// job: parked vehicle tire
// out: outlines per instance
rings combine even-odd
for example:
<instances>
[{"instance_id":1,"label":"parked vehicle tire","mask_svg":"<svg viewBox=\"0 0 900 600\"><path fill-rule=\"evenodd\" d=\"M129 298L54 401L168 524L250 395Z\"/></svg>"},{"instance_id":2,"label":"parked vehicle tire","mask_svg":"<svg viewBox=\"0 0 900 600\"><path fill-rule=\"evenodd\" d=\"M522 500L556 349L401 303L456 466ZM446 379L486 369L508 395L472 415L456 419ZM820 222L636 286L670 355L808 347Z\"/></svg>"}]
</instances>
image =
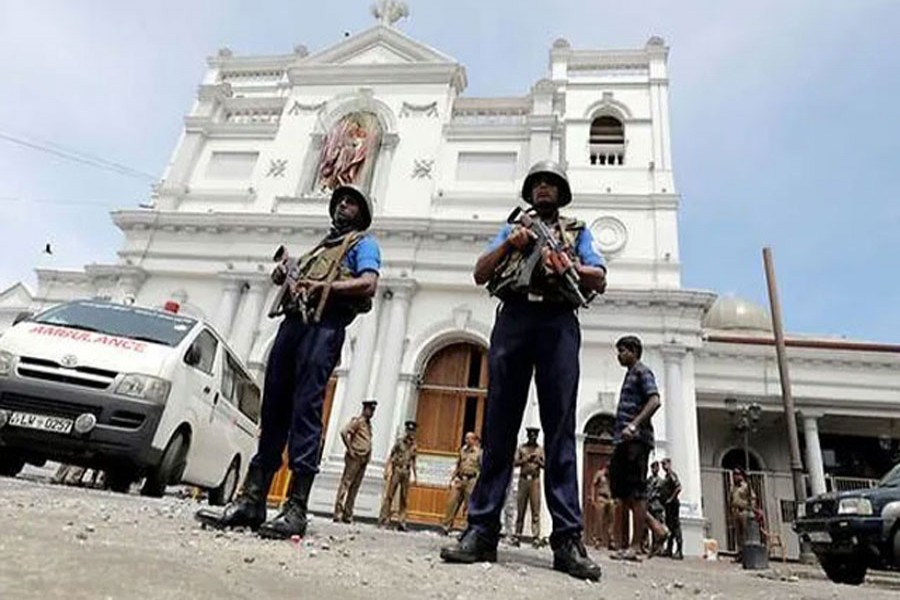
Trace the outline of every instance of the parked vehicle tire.
<instances>
[{"instance_id":1,"label":"parked vehicle tire","mask_svg":"<svg viewBox=\"0 0 900 600\"><path fill-rule=\"evenodd\" d=\"M141 495L152 497L161 497L164 493L167 486L176 484L180 482L184 473L189 446L187 434L183 432L177 432L168 443L158 465L148 471L143 485L141 489Z\"/></svg>"},{"instance_id":2,"label":"parked vehicle tire","mask_svg":"<svg viewBox=\"0 0 900 600\"><path fill-rule=\"evenodd\" d=\"M135 480L134 471L124 468L110 469L105 471L105 487L110 490L119 493L128 493Z\"/></svg>"},{"instance_id":3,"label":"parked vehicle tire","mask_svg":"<svg viewBox=\"0 0 900 600\"><path fill-rule=\"evenodd\" d=\"M24 466L26 461L16 454L12 454L0 453L0 476L13 477L17 476Z\"/></svg>"},{"instance_id":4,"label":"parked vehicle tire","mask_svg":"<svg viewBox=\"0 0 900 600\"><path fill-rule=\"evenodd\" d=\"M824 555L819 557L820 563L829 579L836 583L841 583L849 585L859 585L863 583L868 568L866 563L862 560L858 558L850 556L844 556Z\"/></svg>"},{"instance_id":5,"label":"parked vehicle tire","mask_svg":"<svg viewBox=\"0 0 900 600\"><path fill-rule=\"evenodd\" d=\"M892 538L893 564L895 568L900 569L900 527L895 526L895 530Z\"/></svg>"},{"instance_id":6,"label":"parked vehicle tire","mask_svg":"<svg viewBox=\"0 0 900 600\"><path fill-rule=\"evenodd\" d=\"M210 489L208 499L209 504L213 506L222 506L231 501L237 489L239 483L240 469L240 460L238 456L235 456L228 468L222 482L218 487Z\"/></svg>"}]
</instances>

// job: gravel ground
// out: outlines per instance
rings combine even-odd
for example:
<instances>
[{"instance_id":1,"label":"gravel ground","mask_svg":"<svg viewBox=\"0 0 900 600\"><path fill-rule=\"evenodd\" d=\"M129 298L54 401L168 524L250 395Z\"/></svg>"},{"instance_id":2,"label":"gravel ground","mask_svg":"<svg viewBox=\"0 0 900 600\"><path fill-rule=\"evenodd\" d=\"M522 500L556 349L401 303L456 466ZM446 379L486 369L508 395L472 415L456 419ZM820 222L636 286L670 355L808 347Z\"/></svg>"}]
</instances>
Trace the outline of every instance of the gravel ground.
<instances>
[{"instance_id":1,"label":"gravel ground","mask_svg":"<svg viewBox=\"0 0 900 600\"><path fill-rule=\"evenodd\" d=\"M629 598L766 599L897 598L900 578L880 573L861 588L831 584L815 569L796 565L778 566L767 572L746 572L727 562L651 560L635 565L613 562L603 553L594 554L604 567L604 579L597 585L578 581L550 570L550 550L502 547L499 564L442 565L437 552L449 540L429 532L402 533L378 530L367 524L339 525L323 518L314 518L309 536L299 543L263 541L248 532L226 533L202 529L192 518L199 503L171 496L158 500L21 479L0 479L0 599L56 598L77 599L235 598L370 599L382 596L391 600L431 598L440 599L578 598L609 599Z\"/></svg>"}]
</instances>

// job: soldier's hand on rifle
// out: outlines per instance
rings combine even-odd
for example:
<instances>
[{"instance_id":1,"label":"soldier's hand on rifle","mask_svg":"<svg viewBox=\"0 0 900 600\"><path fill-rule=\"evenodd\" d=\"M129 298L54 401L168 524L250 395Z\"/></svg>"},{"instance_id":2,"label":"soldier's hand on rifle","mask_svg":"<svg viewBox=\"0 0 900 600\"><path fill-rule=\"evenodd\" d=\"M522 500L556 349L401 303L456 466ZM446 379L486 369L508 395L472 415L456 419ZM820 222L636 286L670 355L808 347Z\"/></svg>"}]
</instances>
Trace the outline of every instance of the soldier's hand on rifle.
<instances>
[{"instance_id":1,"label":"soldier's hand on rifle","mask_svg":"<svg viewBox=\"0 0 900 600\"><path fill-rule=\"evenodd\" d=\"M561 275L574 265L571 259L566 253L560 252L555 252L546 247L542 249L543 258L545 267L548 271Z\"/></svg>"},{"instance_id":2,"label":"soldier's hand on rifle","mask_svg":"<svg viewBox=\"0 0 900 600\"><path fill-rule=\"evenodd\" d=\"M507 238L509 243L520 251L530 244L533 240L537 239L537 235L528 228L520 226L516 226Z\"/></svg>"},{"instance_id":3,"label":"soldier's hand on rifle","mask_svg":"<svg viewBox=\"0 0 900 600\"><path fill-rule=\"evenodd\" d=\"M315 298L324 288L324 283L320 281L305 279L296 282L292 291L295 295L299 295L300 293L305 291L306 295L309 299Z\"/></svg>"}]
</instances>

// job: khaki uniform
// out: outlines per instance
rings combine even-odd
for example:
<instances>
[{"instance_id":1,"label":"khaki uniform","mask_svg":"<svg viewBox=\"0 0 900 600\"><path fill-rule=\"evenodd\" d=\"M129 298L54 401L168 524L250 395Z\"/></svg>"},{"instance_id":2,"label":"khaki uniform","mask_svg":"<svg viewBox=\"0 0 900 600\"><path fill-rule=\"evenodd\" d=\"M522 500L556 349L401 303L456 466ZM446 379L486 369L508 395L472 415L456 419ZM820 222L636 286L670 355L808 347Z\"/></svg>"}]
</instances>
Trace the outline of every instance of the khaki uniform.
<instances>
[{"instance_id":1,"label":"khaki uniform","mask_svg":"<svg viewBox=\"0 0 900 600\"><path fill-rule=\"evenodd\" d=\"M530 506L531 518L531 532L534 540L540 540L541 481L540 472L544 465L545 461L543 448L539 444L530 445L526 443L518 447L514 465L520 468L518 484L517 503L517 516L515 532L516 536L521 536L524 526L526 507Z\"/></svg>"},{"instance_id":2,"label":"khaki uniform","mask_svg":"<svg viewBox=\"0 0 900 600\"><path fill-rule=\"evenodd\" d=\"M754 494L746 480L738 484L734 484L730 493L730 506L732 521L735 533L735 539L736 549L738 556L742 556L743 546L745 541L747 520L751 513L753 505Z\"/></svg>"},{"instance_id":3,"label":"khaki uniform","mask_svg":"<svg viewBox=\"0 0 900 600\"><path fill-rule=\"evenodd\" d=\"M386 525L390 522L394 497L399 486L399 511L398 520L400 524L405 526L407 517L407 508L410 479L410 472L414 469L417 449L415 441L405 437L397 441L391 451L387 470L385 474L386 484L379 519L379 525Z\"/></svg>"},{"instance_id":4,"label":"khaki uniform","mask_svg":"<svg viewBox=\"0 0 900 600\"><path fill-rule=\"evenodd\" d=\"M371 422L361 415L353 418L341 432L341 436L347 446L344 459L344 468L337 494L334 509L334 519L348 521L352 519L355 500L371 456L372 442L372 435Z\"/></svg>"},{"instance_id":5,"label":"khaki uniform","mask_svg":"<svg viewBox=\"0 0 900 600\"><path fill-rule=\"evenodd\" d=\"M609 548L611 540L611 532L613 521L614 507L614 503L611 496L611 492L608 474L605 470L598 470L594 475L592 482L596 503L595 508L597 516L597 543L599 548Z\"/></svg>"},{"instance_id":6,"label":"khaki uniform","mask_svg":"<svg viewBox=\"0 0 900 600\"><path fill-rule=\"evenodd\" d=\"M481 463L482 451L480 447L474 447L462 446L450 486L450 492L443 521L443 527L445 531L449 531L455 518L461 506L465 517L467 513L468 502L481 469Z\"/></svg>"}]
</instances>

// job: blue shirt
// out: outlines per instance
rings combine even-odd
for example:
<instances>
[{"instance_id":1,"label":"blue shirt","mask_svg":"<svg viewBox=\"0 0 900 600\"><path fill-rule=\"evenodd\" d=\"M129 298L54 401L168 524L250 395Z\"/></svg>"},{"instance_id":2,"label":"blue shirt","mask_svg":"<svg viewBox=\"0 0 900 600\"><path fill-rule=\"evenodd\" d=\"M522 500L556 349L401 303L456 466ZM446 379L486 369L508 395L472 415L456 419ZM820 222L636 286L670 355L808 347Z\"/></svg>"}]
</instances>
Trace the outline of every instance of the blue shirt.
<instances>
[{"instance_id":1,"label":"blue shirt","mask_svg":"<svg viewBox=\"0 0 900 600\"><path fill-rule=\"evenodd\" d=\"M582 265L596 267L606 268L605 262L602 256L594 247L594 239L592 234L589 229L585 228L580 231L578 236L575 241L575 251ZM510 235L513 229L512 224L505 224L492 241L488 247L489 252L497 249Z\"/></svg>"},{"instance_id":2,"label":"blue shirt","mask_svg":"<svg viewBox=\"0 0 900 600\"><path fill-rule=\"evenodd\" d=\"M620 443L623 439L622 434L627 425L631 423L643 409L651 397L659 394L654 374L646 365L638 361L626 373L620 393L613 432L614 444ZM654 433L651 421L647 420L638 427L637 435L633 439L641 440L652 447L654 443Z\"/></svg>"},{"instance_id":3,"label":"blue shirt","mask_svg":"<svg viewBox=\"0 0 900 600\"><path fill-rule=\"evenodd\" d=\"M370 235L366 235L349 250L344 258L344 265L348 267L355 277L359 277L364 272L373 272L378 275L382 264L380 248L374 237Z\"/></svg>"}]
</instances>

